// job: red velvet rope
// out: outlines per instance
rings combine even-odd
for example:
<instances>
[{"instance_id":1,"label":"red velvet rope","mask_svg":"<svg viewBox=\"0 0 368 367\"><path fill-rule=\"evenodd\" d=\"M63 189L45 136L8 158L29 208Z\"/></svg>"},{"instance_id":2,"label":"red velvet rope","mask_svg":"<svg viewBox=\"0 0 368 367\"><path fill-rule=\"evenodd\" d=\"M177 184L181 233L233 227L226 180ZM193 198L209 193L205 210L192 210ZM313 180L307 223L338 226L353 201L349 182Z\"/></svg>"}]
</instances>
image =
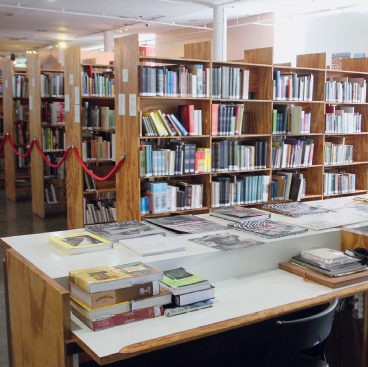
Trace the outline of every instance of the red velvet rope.
<instances>
[{"instance_id":1,"label":"red velvet rope","mask_svg":"<svg viewBox=\"0 0 368 367\"><path fill-rule=\"evenodd\" d=\"M39 145L37 140L35 140L35 145L37 149L45 161L50 167L55 168L59 168L62 164L66 158L71 148L68 148L65 152L62 158L61 159L58 164L52 164L45 155L41 149Z\"/></svg>"},{"instance_id":2,"label":"red velvet rope","mask_svg":"<svg viewBox=\"0 0 368 367\"><path fill-rule=\"evenodd\" d=\"M5 143L8 138L9 135L7 133L3 138L0 144L0 151L2 149Z\"/></svg>"},{"instance_id":3,"label":"red velvet rope","mask_svg":"<svg viewBox=\"0 0 368 367\"><path fill-rule=\"evenodd\" d=\"M8 139L9 143L10 144L12 149L16 155L23 158L27 157L30 153L32 149L34 142L34 140L32 140L29 147L25 153L26 154L20 154L15 147L13 143L10 135L8 135Z\"/></svg>"}]
</instances>

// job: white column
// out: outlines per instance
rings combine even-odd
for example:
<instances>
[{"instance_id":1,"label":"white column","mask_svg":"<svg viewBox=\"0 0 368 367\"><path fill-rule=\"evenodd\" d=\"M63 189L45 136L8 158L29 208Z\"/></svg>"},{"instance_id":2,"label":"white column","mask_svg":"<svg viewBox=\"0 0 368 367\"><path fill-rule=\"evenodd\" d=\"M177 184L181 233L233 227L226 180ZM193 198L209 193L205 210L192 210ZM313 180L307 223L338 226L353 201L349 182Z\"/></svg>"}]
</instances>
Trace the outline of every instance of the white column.
<instances>
[{"instance_id":1,"label":"white column","mask_svg":"<svg viewBox=\"0 0 368 367\"><path fill-rule=\"evenodd\" d=\"M107 52L112 52L114 51L113 47L114 43L114 36L113 38L114 31L104 31L104 50Z\"/></svg>"},{"instance_id":2,"label":"white column","mask_svg":"<svg viewBox=\"0 0 368 367\"><path fill-rule=\"evenodd\" d=\"M213 61L227 61L227 8L222 5L218 6L214 6L213 11Z\"/></svg>"}]
</instances>

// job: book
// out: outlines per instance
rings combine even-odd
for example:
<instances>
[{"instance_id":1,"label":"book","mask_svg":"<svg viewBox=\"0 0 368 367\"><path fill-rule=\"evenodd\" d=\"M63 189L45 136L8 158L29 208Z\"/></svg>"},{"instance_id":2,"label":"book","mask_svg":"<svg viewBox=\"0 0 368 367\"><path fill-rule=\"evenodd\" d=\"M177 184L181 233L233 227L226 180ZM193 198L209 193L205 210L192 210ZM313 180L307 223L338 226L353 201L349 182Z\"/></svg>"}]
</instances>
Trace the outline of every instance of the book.
<instances>
[{"instance_id":1,"label":"book","mask_svg":"<svg viewBox=\"0 0 368 367\"><path fill-rule=\"evenodd\" d=\"M190 304L185 306L181 306L179 307L175 305L171 305L170 307L165 307L164 313L164 317L165 316L169 317L182 314L199 310L212 307L213 305L213 301L209 300L205 300L207 301L203 301Z\"/></svg>"},{"instance_id":2,"label":"book","mask_svg":"<svg viewBox=\"0 0 368 367\"><path fill-rule=\"evenodd\" d=\"M260 245L265 243L263 242L254 240L239 236L239 235L227 232L220 232L222 233L210 234L202 237L194 238L189 239L190 241L213 248L225 251L235 250L238 249L255 245Z\"/></svg>"},{"instance_id":3,"label":"book","mask_svg":"<svg viewBox=\"0 0 368 367\"><path fill-rule=\"evenodd\" d=\"M131 250L135 252L141 256L148 256L166 253L174 252L185 251L185 246L181 245L174 241L160 235L153 235L145 238L143 242L141 238L121 240L119 242Z\"/></svg>"},{"instance_id":4,"label":"book","mask_svg":"<svg viewBox=\"0 0 368 367\"><path fill-rule=\"evenodd\" d=\"M278 212L282 214L289 215L287 216L297 217L305 215L310 215L328 213L328 210L322 208L309 205L305 203L295 202L287 203L268 204L264 205L263 208Z\"/></svg>"},{"instance_id":5,"label":"book","mask_svg":"<svg viewBox=\"0 0 368 367\"><path fill-rule=\"evenodd\" d=\"M77 317L91 329L94 331L97 331L109 328L143 320L156 317L162 316L164 312L162 306L156 306L154 307L150 307L143 309L113 315L105 317L98 319L90 319L85 316L76 309L72 307L73 314Z\"/></svg>"},{"instance_id":6,"label":"book","mask_svg":"<svg viewBox=\"0 0 368 367\"><path fill-rule=\"evenodd\" d=\"M354 197L353 200L359 201L362 202L368 202L368 194L364 195L362 195Z\"/></svg>"},{"instance_id":7,"label":"book","mask_svg":"<svg viewBox=\"0 0 368 367\"><path fill-rule=\"evenodd\" d=\"M172 301L172 293L169 291L161 287L160 289L160 293L157 295L149 297L142 298L137 300L132 300L130 303L132 312L133 311L146 308L170 304Z\"/></svg>"},{"instance_id":8,"label":"book","mask_svg":"<svg viewBox=\"0 0 368 367\"><path fill-rule=\"evenodd\" d=\"M190 292L201 291L199 290L209 289L211 286L208 280L194 274L181 267L174 269L164 271L164 275L162 281L160 282L160 286L170 291L174 296L179 295Z\"/></svg>"},{"instance_id":9,"label":"book","mask_svg":"<svg viewBox=\"0 0 368 367\"><path fill-rule=\"evenodd\" d=\"M210 215L221 218L226 219L231 221L242 222L249 220L261 220L270 218L270 214L260 211L256 209L241 207L233 207L229 208L223 208L214 210L210 210Z\"/></svg>"},{"instance_id":10,"label":"book","mask_svg":"<svg viewBox=\"0 0 368 367\"><path fill-rule=\"evenodd\" d=\"M154 235L160 235L165 236L165 232L149 225L135 220L130 221L120 222L92 225L86 226L86 230L96 235L107 239L113 241L149 236Z\"/></svg>"},{"instance_id":11,"label":"book","mask_svg":"<svg viewBox=\"0 0 368 367\"><path fill-rule=\"evenodd\" d=\"M179 215L175 216L159 218L147 218L144 220L148 222L172 231L179 234L192 234L211 231L221 230L225 230L226 226L221 225L217 223L207 220L197 216L191 215Z\"/></svg>"},{"instance_id":12,"label":"book","mask_svg":"<svg viewBox=\"0 0 368 367\"><path fill-rule=\"evenodd\" d=\"M174 301L177 306L183 306L194 303L207 300L212 299L215 297L214 292L215 288L216 287L212 286L210 288L198 291L196 291L174 296Z\"/></svg>"},{"instance_id":13,"label":"book","mask_svg":"<svg viewBox=\"0 0 368 367\"><path fill-rule=\"evenodd\" d=\"M73 284L70 284L70 290L71 296L80 302L86 305L92 309L105 306L108 306L133 300L138 300L142 298L150 297L158 295L160 292L159 282L157 281L142 284L138 284L133 286L114 290L104 291L96 293L89 293L80 288Z\"/></svg>"},{"instance_id":14,"label":"book","mask_svg":"<svg viewBox=\"0 0 368 367\"><path fill-rule=\"evenodd\" d=\"M228 225L229 228L248 231L266 238L271 239L277 238L299 234L304 233L308 231L308 229L288 224L281 223L269 220L260 220L258 221L250 221L242 223L232 223Z\"/></svg>"},{"instance_id":15,"label":"book","mask_svg":"<svg viewBox=\"0 0 368 367\"><path fill-rule=\"evenodd\" d=\"M77 286L87 292L92 293L129 287L137 284L141 284L149 282L158 281L162 279L163 273L140 262L135 262L135 263L113 266L104 266L72 271L69 272L69 282Z\"/></svg>"},{"instance_id":16,"label":"book","mask_svg":"<svg viewBox=\"0 0 368 367\"><path fill-rule=\"evenodd\" d=\"M67 235L49 237L48 239L50 244L62 251L70 255L72 255L84 253L104 250L113 248L112 242L103 238L87 232L82 232L82 233Z\"/></svg>"}]
</instances>

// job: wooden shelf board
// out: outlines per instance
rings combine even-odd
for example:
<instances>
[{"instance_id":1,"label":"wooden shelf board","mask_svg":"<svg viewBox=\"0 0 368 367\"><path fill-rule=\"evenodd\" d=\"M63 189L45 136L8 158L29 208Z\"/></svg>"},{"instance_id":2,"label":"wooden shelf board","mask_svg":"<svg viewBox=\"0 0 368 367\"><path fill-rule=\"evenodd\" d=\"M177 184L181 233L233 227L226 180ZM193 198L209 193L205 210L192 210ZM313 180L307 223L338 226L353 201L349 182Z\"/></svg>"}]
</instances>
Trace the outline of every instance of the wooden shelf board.
<instances>
[{"instance_id":1,"label":"wooden shelf board","mask_svg":"<svg viewBox=\"0 0 368 367\"><path fill-rule=\"evenodd\" d=\"M354 71L342 70L330 69L326 69L327 73L330 74L355 74L368 75L368 72Z\"/></svg>"},{"instance_id":2,"label":"wooden shelf board","mask_svg":"<svg viewBox=\"0 0 368 367\"><path fill-rule=\"evenodd\" d=\"M115 99L114 95L113 97L106 97L90 96L82 96L82 99L94 99L109 100L115 100Z\"/></svg>"},{"instance_id":3,"label":"wooden shelf board","mask_svg":"<svg viewBox=\"0 0 368 367\"><path fill-rule=\"evenodd\" d=\"M40 69L41 73L55 73L64 74L64 70L52 69Z\"/></svg>"},{"instance_id":4,"label":"wooden shelf board","mask_svg":"<svg viewBox=\"0 0 368 367\"><path fill-rule=\"evenodd\" d=\"M102 129L86 129L82 128L82 132L106 132L115 133L115 129L104 130Z\"/></svg>"},{"instance_id":5,"label":"wooden shelf board","mask_svg":"<svg viewBox=\"0 0 368 367\"><path fill-rule=\"evenodd\" d=\"M314 133L298 134L293 134L287 133L285 134L272 134L273 137L277 137L284 136L288 137L299 136L321 136L325 134L321 133Z\"/></svg>"},{"instance_id":6,"label":"wooden shelf board","mask_svg":"<svg viewBox=\"0 0 368 367\"><path fill-rule=\"evenodd\" d=\"M358 162L348 163L340 164L324 165L325 169L326 168L334 167L345 166L355 165L368 164L367 160L362 162Z\"/></svg>"},{"instance_id":7,"label":"wooden shelf board","mask_svg":"<svg viewBox=\"0 0 368 367\"><path fill-rule=\"evenodd\" d=\"M350 102L329 102L325 101L326 104L339 105L344 105L348 106L352 105L357 106L361 105L363 106L368 105L368 103L364 103Z\"/></svg>"},{"instance_id":8,"label":"wooden shelf board","mask_svg":"<svg viewBox=\"0 0 368 367\"><path fill-rule=\"evenodd\" d=\"M156 176L140 177L141 180L149 179L154 178L177 178L189 176L199 176L208 175L211 173L209 172L205 172L203 173L191 173L176 175L166 175Z\"/></svg>"},{"instance_id":9,"label":"wooden shelf board","mask_svg":"<svg viewBox=\"0 0 368 367\"><path fill-rule=\"evenodd\" d=\"M224 61L215 61L213 62L212 63L213 67L223 66L247 68L247 67L252 68L260 68L258 67L267 68L272 68L273 66L274 65L263 64L259 64L236 62L228 61L230 62Z\"/></svg>"},{"instance_id":10,"label":"wooden shelf board","mask_svg":"<svg viewBox=\"0 0 368 367\"><path fill-rule=\"evenodd\" d=\"M319 72L324 72L327 70L325 69L314 68L298 67L294 66L290 66L274 65L273 68L277 70L284 71L293 71L310 72L314 71Z\"/></svg>"},{"instance_id":11,"label":"wooden shelf board","mask_svg":"<svg viewBox=\"0 0 368 367\"><path fill-rule=\"evenodd\" d=\"M326 133L323 135L328 136L345 136L350 135L348 136L352 135L354 136L355 135L364 135L368 134L368 132L360 132L358 133Z\"/></svg>"},{"instance_id":12,"label":"wooden shelf board","mask_svg":"<svg viewBox=\"0 0 368 367\"><path fill-rule=\"evenodd\" d=\"M316 104L327 103L324 101L298 101L280 100L273 100L273 104Z\"/></svg>"},{"instance_id":13,"label":"wooden shelf board","mask_svg":"<svg viewBox=\"0 0 368 367\"><path fill-rule=\"evenodd\" d=\"M152 218L157 217L168 216L171 214L189 214L187 213L202 211L210 209L207 207L203 207L201 208L193 209L181 210L164 213L156 214L145 214L140 217L145 218Z\"/></svg>"},{"instance_id":14,"label":"wooden shelf board","mask_svg":"<svg viewBox=\"0 0 368 367\"><path fill-rule=\"evenodd\" d=\"M51 100L49 99L64 100L65 98L65 96L44 96L40 98L43 100Z\"/></svg>"},{"instance_id":15,"label":"wooden shelf board","mask_svg":"<svg viewBox=\"0 0 368 367\"><path fill-rule=\"evenodd\" d=\"M240 170L224 171L218 172L212 171L211 174L224 174L239 173L257 172L266 171L270 171L270 168L262 168L258 169L242 170Z\"/></svg>"},{"instance_id":16,"label":"wooden shelf board","mask_svg":"<svg viewBox=\"0 0 368 367\"><path fill-rule=\"evenodd\" d=\"M212 99L208 97L184 97L160 96L139 96L139 98L143 100L147 99L147 100L151 99L162 100L185 100L202 101L209 101Z\"/></svg>"},{"instance_id":17,"label":"wooden shelf board","mask_svg":"<svg viewBox=\"0 0 368 367\"><path fill-rule=\"evenodd\" d=\"M211 136L209 135L185 135L187 136L182 135L178 136L179 135L173 136L170 135L170 136L149 136L139 137L140 140L151 139L178 139L185 138L183 139L198 138L208 138Z\"/></svg>"},{"instance_id":18,"label":"wooden shelf board","mask_svg":"<svg viewBox=\"0 0 368 367\"><path fill-rule=\"evenodd\" d=\"M367 193L367 190L356 190L351 192L345 193L331 194L327 195L323 195L323 198L334 197L339 196L350 195L363 194Z\"/></svg>"},{"instance_id":19,"label":"wooden shelf board","mask_svg":"<svg viewBox=\"0 0 368 367\"><path fill-rule=\"evenodd\" d=\"M239 138L246 138L251 137L249 138L256 137L269 137L272 135L270 134L241 134L239 135L229 135L225 136L223 135L219 135L211 136L213 140L214 139L225 139L230 138L234 139Z\"/></svg>"},{"instance_id":20,"label":"wooden shelf board","mask_svg":"<svg viewBox=\"0 0 368 367\"><path fill-rule=\"evenodd\" d=\"M97 189L93 191L84 191L84 195L94 194L99 193L112 192L116 192L116 188L113 188L109 189Z\"/></svg>"},{"instance_id":21,"label":"wooden shelf board","mask_svg":"<svg viewBox=\"0 0 368 367\"><path fill-rule=\"evenodd\" d=\"M212 98L212 101L215 102L226 102L241 103L245 102L254 103L271 103L272 101L273 100L268 100L250 99L239 99L221 98Z\"/></svg>"},{"instance_id":22,"label":"wooden shelf board","mask_svg":"<svg viewBox=\"0 0 368 367\"><path fill-rule=\"evenodd\" d=\"M273 171L277 170L294 169L312 168L319 167L323 167L323 165L311 165L307 166L304 166L292 167L276 168L272 168Z\"/></svg>"}]
</instances>

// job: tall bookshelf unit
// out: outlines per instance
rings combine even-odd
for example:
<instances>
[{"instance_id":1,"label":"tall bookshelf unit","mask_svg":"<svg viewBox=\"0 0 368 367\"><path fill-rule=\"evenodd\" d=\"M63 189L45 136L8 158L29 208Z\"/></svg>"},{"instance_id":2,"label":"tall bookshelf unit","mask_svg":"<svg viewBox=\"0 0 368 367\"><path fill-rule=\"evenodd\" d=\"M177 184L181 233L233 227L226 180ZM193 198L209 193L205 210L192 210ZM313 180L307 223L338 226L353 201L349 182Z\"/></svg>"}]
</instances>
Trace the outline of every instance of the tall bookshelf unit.
<instances>
[{"instance_id":1,"label":"tall bookshelf unit","mask_svg":"<svg viewBox=\"0 0 368 367\"><path fill-rule=\"evenodd\" d=\"M18 124L25 124L26 128L26 132L29 131L29 121L25 120L19 121L15 116L15 103L28 107L28 97L14 97L13 92L14 87L13 80L14 76L21 75L27 78L27 70L14 70L13 62L9 60L5 60L3 63L3 78L4 84L3 93L4 115L4 133L8 132L10 135L17 149L20 148L26 150L30 142L26 140L26 144L19 144L16 139L15 126ZM29 159L26 159L26 167L19 168L18 160L15 156L9 144L6 144L4 149L5 155L5 181L6 195L10 200L17 201L17 194L22 191L31 191L31 175L29 165Z\"/></svg>"}]
</instances>

